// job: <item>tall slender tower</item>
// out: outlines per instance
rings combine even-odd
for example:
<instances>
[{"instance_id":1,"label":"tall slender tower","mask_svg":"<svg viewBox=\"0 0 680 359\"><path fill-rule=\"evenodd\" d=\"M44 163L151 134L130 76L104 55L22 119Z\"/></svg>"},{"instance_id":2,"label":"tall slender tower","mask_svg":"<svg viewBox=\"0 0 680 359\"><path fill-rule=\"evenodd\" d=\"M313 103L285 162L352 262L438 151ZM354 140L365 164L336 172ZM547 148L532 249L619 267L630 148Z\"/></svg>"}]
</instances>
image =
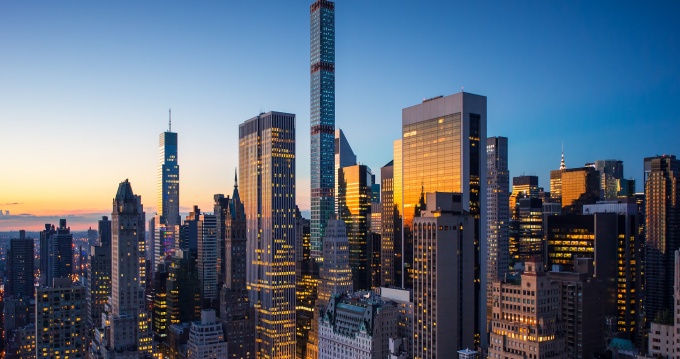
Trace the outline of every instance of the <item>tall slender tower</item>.
<instances>
[{"instance_id":1,"label":"tall slender tower","mask_svg":"<svg viewBox=\"0 0 680 359\"><path fill-rule=\"evenodd\" d=\"M645 268L644 278L645 284L644 312L647 323L652 322L656 316L664 311L673 311L674 251L680 247L680 163L673 154L644 159L645 181L646 215L645 219L646 237L644 252L645 258Z\"/></svg>"},{"instance_id":2,"label":"tall slender tower","mask_svg":"<svg viewBox=\"0 0 680 359\"><path fill-rule=\"evenodd\" d=\"M169 117L169 125L168 130L160 134L159 139L158 195L158 213L161 217L161 223L171 226L178 225L181 223L179 211L179 176L178 153L178 140L177 133L171 131L171 117Z\"/></svg>"},{"instance_id":3,"label":"tall slender tower","mask_svg":"<svg viewBox=\"0 0 680 359\"><path fill-rule=\"evenodd\" d=\"M322 241L325 231L326 222L334 212L334 188L335 176L334 172L335 122L335 39L334 2L323 0L316 0L310 7L310 104L311 140L311 249L312 257L319 259L322 255Z\"/></svg>"},{"instance_id":4,"label":"tall slender tower","mask_svg":"<svg viewBox=\"0 0 680 359\"><path fill-rule=\"evenodd\" d=\"M109 323L110 327L106 340L101 346L106 354L105 358L118 357L125 353L130 354L135 353L140 355L145 352L151 353L151 343L148 316L144 309L144 295L143 274L141 270L139 258L142 254L139 248L144 244L145 232L144 228L145 224L141 201L141 197L134 195L130 183L126 180L120 183L116 196L113 201L112 222L112 256L111 294L104 323Z\"/></svg>"},{"instance_id":5,"label":"tall slender tower","mask_svg":"<svg viewBox=\"0 0 680 359\"><path fill-rule=\"evenodd\" d=\"M295 358L295 242L296 238L295 217L295 115L277 112L269 112L250 119L239 126L239 176L241 180L240 193L243 199L247 226L247 286L250 292L250 300L256 312L256 358Z\"/></svg>"},{"instance_id":6,"label":"tall slender tower","mask_svg":"<svg viewBox=\"0 0 680 359\"><path fill-rule=\"evenodd\" d=\"M494 281L504 278L509 265L509 222L510 218L509 207L509 198L508 141L507 137L489 137L486 145L487 167L487 249L486 253L487 259L487 324L491 321L493 298L491 289Z\"/></svg>"}]
</instances>

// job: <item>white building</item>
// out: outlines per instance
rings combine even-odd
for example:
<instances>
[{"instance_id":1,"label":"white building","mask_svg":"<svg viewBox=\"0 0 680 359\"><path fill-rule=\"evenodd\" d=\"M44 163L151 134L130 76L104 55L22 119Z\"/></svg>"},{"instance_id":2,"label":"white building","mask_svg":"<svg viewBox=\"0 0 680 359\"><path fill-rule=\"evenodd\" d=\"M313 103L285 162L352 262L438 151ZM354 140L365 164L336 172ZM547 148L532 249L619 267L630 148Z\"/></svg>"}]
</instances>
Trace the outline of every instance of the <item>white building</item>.
<instances>
[{"instance_id":1,"label":"white building","mask_svg":"<svg viewBox=\"0 0 680 359\"><path fill-rule=\"evenodd\" d=\"M390 355L390 339L397 338L399 313L396 303L389 301L385 301L379 296L370 292L359 292L353 295L332 296L325 310L323 317L319 319L318 352L318 359L345 358L359 359L386 358Z\"/></svg>"},{"instance_id":2,"label":"white building","mask_svg":"<svg viewBox=\"0 0 680 359\"><path fill-rule=\"evenodd\" d=\"M201 321L192 323L189 334L189 339L187 343L187 359L220 358L227 358L227 343L225 342L221 323L217 319L214 310L203 310L201 313Z\"/></svg>"},{"instance_id":3,"label":"white building","mask_svg":"<svg viewBox=\"0 0 680 359\"><path fill-rule=\"evenodd\" d=\"M667 319L672 323L651 323L648 341L649 345L648 352L648 356L652 357L668 359L677 358L680 354L680 251L676 250L675 255L674 293L674 310Z\"/></svg>"}]
</instances>

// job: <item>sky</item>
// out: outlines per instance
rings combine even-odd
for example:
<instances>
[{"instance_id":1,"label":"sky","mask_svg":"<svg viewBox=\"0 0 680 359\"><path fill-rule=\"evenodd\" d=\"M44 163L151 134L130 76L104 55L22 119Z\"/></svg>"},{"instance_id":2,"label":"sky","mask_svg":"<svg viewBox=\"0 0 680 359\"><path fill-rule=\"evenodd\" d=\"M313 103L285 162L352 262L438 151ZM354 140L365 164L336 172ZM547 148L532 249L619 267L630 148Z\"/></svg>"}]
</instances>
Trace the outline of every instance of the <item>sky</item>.
<instances>
[{"instance_id":1,"label":"sky","mask_svg":"<svg viewBox=\"0 0 680 359\"><path fill-rule=\"evenodd\" d=\"M157 200L158 135L168 127L168 109L172 107L172 129L179 134L180 194L181 211L187 213L194 204L211 213L214 193L231 194L238 157L238 125L261 112L279 111L297 114L297 201L302 210L309 209L309 0L265 1L146 1L140 2L0 1L0 211L0 231L23 229L35 230L66 217L73 230L95 227L98 217L109 214L118 183L128 178L142 200L149 219L155 213ZM637 191L642 191L642 158L659 154L677 154L680 125L680 28L677 24L680 2L586 1L555 2L445 1L336 1L336 127L343 129L360 162L376 171L392 159L392 142L401 136L401 110L431 97L465 91L488 97L488 136L508 136L510 175L538 175L541 186L549 187L549 170L558 168L563 143L568 168L603 159L623 159L625 176L637 179Z\"/></svg>"}]
</instances>

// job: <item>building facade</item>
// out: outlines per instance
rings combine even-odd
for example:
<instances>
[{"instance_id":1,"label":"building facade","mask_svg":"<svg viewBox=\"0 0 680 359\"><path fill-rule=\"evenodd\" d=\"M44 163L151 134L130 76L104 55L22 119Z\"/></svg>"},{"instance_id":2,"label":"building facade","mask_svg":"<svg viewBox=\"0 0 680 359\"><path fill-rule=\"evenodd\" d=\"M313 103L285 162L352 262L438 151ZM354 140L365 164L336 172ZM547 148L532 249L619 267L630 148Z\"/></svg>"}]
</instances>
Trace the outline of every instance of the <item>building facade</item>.
<instances>
[{"instance_id":1,"label":"building facade","mask_svg":"<svg viewBox=\"0 0 680 359\"><path fill-rule=\"evenodd\" d=\"M341 213L340 205L338 197L339 193L339 170L344 167L357 165L357 158L352 149L343 131L339 128L335 130L334 163L334 182L335 186L334 193L336 197L335 200L335 213Z\"/></svg>"},{"instance_id":2,"label":"building facade","mask_svg":"<svg viewBox=\"0 0 680 359\"><path fill-rule=\"evenodd\" d=\"M496 280L503 278L509 267L509 226L510 216L509 203L510 195L508 161L508 139L504 137L489 137L486 143L487 175L487 199L486 203L487 213L487 238L486 267L487 289L486 304L487 322L491 320L492 302L491 284Z\"/></svg>"},{"instance_id":3,"label":"building facade","mask_svg":"<svg viewBox=\"0 0 680 359\"><path fill-rule=\"evenodd\" d=\"M192 322L187 343L187 359L193 359L216 358L227 358L227 344L224 340L224 336L221 323L217 320L216 315L214 310L203 310L201 313L201 322Z\"/></svg>"},{"instance_id":4,"label":"building facade","mask_svg":"<svg viewBox=\"0 0 680 359\"><path fill-rule=\"evenodd\" d=\"M295 115L277 112L269 112L250 119L239 126L239 177L241 181L240 191L244 206L247 232L247 286L250 292L250 300L256 311L256 357L261 358L293 358L295 354L295 202ZM333 205L331 196L331 211Z\"/></svg>"},{"instance_id":5,"label":"building facade","mask_svg":"<svg viewBox=\"0 0 680 359\"><path fill-rule=\"evenodd\" d=\"M413 301L414 305L413 358L419 359L434 358L450 355L460 349L474 346L474 304L474 217L463 209L462 194L436 192L427 194L427 208L422 208L421 216L413 219L414 249L414 266Z\"/></svg>"},{"instance_id":6,"label":"building facade","mask_svg":"<svg viewBox=\"0 0 680 359\"><path fill-rule=\"evenodd\" d=\"M6 267L8 272L4 295L7 298L13 296L27 298L33 298L35 289L34 268L34 249L35 245L32 238L27 238L24 230L21 230L19 238L12 238L10 241L10 249L8 253Z\"/></svg>"},{"instance_id":7,"label":"building facade","mask_svg":"<svg viewBox=\"0 0 680 359\"><path fill-rule=\"evenodd\" d=\"M486 256L480 256L487 251L486 240L486 212L480 209L486 205L487 164L481 139L486 139L486 97L462 92L457 94L425 100L422 103L402 110L402 141L400 145L402 158L398 158L395 150L395 189L400 184L403 194L401 198L395 195L395 201L400 209L403 222L403 253L404 273L402 273L404 288L412 288L413 266L413 221L418 215L424 193L439 192L450 192L461 193L463 209L471 214L474 220L473 240L475 249L475 285L474 294L475 334L477 343L486 337L479 334L485 332L486 313L484 309L486 301ZM403 179L397 181L396 172L403 173Z\"/></svg>"},{"instance_id":8,"label":"building facade","mask_svg":"<svg viewBox=\"0 0 680 359\"><path fill-rule=\"evenodd\" d=\"M36 333L36 358L55 358L59 357L80 358L86 358L86 342L87 334L86 303L85 288L78 285L73 285L70 278L56 278L50 287L39 287L36 291L36 319L35 323Z\"/></svg>"},{"instance_id":9,"label":"building facade","mask_svg":"<svg viewBox=\"0 0 680 359\"><path fill-rule=\"evenodd\" d=\"M326 222L334 212L335 204L334 196L335 144L335 3L327 0L316 0L310 7L310 98L311 162L311 227L312 257L317 258L321 257L322 243Z\"/></svg>"}]
</instances>

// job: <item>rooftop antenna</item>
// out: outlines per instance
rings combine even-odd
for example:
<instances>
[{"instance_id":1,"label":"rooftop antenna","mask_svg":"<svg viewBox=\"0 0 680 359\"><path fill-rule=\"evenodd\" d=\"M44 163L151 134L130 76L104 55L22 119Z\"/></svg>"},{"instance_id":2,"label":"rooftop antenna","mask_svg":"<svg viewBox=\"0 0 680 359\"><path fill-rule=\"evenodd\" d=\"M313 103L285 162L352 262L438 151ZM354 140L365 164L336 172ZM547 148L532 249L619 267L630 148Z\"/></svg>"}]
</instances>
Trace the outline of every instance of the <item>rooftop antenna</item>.
<instances>
[{"instance_id":1,"label":"rooftop antenna","mask_svg":"<svg viewBox=\"0 0 680 359\"><path fill-rule=\"evenodd\" d=\"M171 132L171 107L169 110L169 128L168 132Z\"/></svg>"}]
</instances>

